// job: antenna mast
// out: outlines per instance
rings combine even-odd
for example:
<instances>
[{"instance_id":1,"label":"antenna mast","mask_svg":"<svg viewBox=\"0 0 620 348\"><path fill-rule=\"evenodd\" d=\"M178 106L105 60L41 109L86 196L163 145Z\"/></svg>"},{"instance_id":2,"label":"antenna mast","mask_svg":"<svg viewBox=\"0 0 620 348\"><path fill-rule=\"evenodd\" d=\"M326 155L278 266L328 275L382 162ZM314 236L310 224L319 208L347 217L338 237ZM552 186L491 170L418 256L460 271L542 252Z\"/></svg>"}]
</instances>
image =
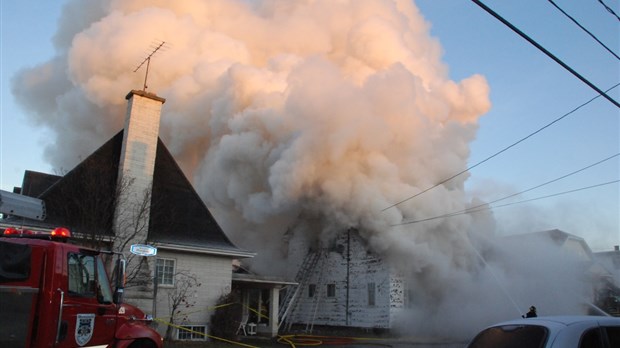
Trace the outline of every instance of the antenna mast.
<instances>
[{"instance_id":1,"label":"antenna mast","mask_svg":"<svg viewBox=\"0 0 620 348\"><path fill-rule=\"evenodd\" d=\"M162 41L161 43L154 45L152 45L153 49L143 61L135 68L133 72L137 72L146 62L146 69L144 82L143 89L146 93L146 89L148 88L147 83L150 61L154 54L158 51L163 48L166 42Z\"/></svg>"}]
</instances>

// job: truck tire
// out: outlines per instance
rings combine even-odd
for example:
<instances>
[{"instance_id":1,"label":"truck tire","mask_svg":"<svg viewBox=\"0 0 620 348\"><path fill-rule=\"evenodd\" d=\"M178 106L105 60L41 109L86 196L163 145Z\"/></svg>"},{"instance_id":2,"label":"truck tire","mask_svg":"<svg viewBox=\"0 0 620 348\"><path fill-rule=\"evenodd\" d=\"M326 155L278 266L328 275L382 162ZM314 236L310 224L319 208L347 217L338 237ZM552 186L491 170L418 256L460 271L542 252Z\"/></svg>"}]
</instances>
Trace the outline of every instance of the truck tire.
<instances>
[{"instance_id":1,"label":"truck tire","mask_svg":"<svg viewBox=\"0 0 620 348\"><path fill-rule=\"evenodd\" d=\"M131 348L155 348L157 347L155 343L153 341L146 339L142 339L134 342L128 347Z\"/></svg>"}]
</instances>

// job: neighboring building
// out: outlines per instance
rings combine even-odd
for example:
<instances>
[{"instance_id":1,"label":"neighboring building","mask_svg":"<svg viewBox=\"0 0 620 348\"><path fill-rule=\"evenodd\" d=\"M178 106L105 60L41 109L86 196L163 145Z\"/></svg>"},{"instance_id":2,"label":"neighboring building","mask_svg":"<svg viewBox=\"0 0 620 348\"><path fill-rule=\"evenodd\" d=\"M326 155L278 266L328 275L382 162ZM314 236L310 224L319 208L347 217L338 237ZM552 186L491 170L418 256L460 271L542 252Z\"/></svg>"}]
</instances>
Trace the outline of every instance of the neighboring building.
<instances>
[{"instance_id":1,"label":"neighboring building","mask_svg":"<svg viewBox=\"0 0 620 348\"><path fill-rule=\"evenodd\" d=\"M207 332L212 308L220 297L230 292L232 285L232 259L254 257L253 253L238 248L226 236L158 136L161 107L165 100L145 91L131 91L127 96L128 104L125 128L64 176L49 175L30 171L26 172L21 190L22 194L42 199L46 203L47 217L43 223L15 217L4 218L3 225L12 224L34 229L39 229L61 225L69 228L88 243L123 251L127 256L130 244L148 244L156 246L158 250L156 257L146 258L132 255L128 267L136 276L134 286L126 290L126 301L137 305L148 313L164 319L170 317L170 298L180 297L184 286L188 292L177 323L199 332ZM202 335L175 330L172 338L189 339L205 339ZM162 325L158 328L163 335L167 328ZM153 287L153 278L156 274L157 286Z\"/></svg>"},{"instance_id":2,"label":"neighboring building","mask_svg":"<svg viewBox=\"0 0 620 348\"><path fill-rule=\"evenodd\" d=\"M609 251L600 252L596 252L593 254L595 259L609 272L613 280L616 285L620 285L620 246L616 245L613 250Z\"/></svg>"},{"instance_id":3,"label":"neighboring building","mask_svg":"<svg viewBox=\"0 0 620 348\"><path fill-rule=\"evenodd\" d=\"M598 252L594 253L594 258L609 275L608 277L602 279L597 296L597 302L601 308L605 309L609 313L615 316L620 316L620 246L616 245L612 251Z\"/></svg>"}]
</instances>

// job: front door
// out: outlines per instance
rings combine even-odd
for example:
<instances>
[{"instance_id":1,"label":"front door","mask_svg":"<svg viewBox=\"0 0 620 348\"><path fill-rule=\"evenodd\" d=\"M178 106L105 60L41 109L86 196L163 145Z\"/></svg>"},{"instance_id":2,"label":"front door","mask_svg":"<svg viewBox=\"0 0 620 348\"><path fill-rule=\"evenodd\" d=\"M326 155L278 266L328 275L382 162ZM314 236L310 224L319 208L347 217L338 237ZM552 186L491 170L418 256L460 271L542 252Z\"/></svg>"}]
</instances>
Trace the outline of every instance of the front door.
<instances>
[{"instance_id":1,"label":"front door","mask_svg":"<svg viewBox=\"0 0 620 348\"><path fill-rule=\"evenodd\" d=\"M89 253L69 252L67 256L68 276L68 290L64 298L62 313L63 336L56 347L74 347L106 345L113 342L116 323L116 306L112 302L112 295L102 261L97 255Z\"/></svg>"}]
</instances>

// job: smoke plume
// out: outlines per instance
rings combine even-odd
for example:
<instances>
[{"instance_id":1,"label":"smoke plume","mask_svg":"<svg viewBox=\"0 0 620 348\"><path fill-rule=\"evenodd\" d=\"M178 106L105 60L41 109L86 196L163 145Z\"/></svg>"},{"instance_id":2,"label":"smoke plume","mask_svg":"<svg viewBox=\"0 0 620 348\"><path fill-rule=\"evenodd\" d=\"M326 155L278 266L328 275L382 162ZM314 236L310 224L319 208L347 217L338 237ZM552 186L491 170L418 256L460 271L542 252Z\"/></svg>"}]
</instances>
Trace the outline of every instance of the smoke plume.
<instances>
[{"instance_id":1,"label":"smoke plume","mask_svg":"<svg viewBox=\"0 0 620 348\"><path fill-rule=\"evenodd\" d=\"M123 127L126 92L143 87L144 69L132 72L149 52L149 44L165 41L167 49L157 53L150 62L148 90L167 99L162 116L161 137L229 236L240 246L260 252L254 263L257 270L283 255L283 239L288 228L320 241L329 240L336 233L352 226L360 229L372 250L401 266L426 297L417 310L426 314L433 304L438 315L447 318L457 302L468 303L467 309L480 314L480 308L468 308L503 296L495 290L481 292L480 288L494 288L469 243L469 233L486 237L493 233L492 216L463 216L395 227L405 219L420 219L468 208L464 188L465 174L421 196L388 209L383 209L465 169L480 117L490 109L489 88L483 76L474 75L461 81L451 81L438 40L429 35L429 26L411 0L256 0L155 0L72 0L65 6L54 41L57 55L38 66L21 71L13 80L13 93L35 122L56 136L44 153L55 168L70 169Z\"/></svg>"}]
</instances>

